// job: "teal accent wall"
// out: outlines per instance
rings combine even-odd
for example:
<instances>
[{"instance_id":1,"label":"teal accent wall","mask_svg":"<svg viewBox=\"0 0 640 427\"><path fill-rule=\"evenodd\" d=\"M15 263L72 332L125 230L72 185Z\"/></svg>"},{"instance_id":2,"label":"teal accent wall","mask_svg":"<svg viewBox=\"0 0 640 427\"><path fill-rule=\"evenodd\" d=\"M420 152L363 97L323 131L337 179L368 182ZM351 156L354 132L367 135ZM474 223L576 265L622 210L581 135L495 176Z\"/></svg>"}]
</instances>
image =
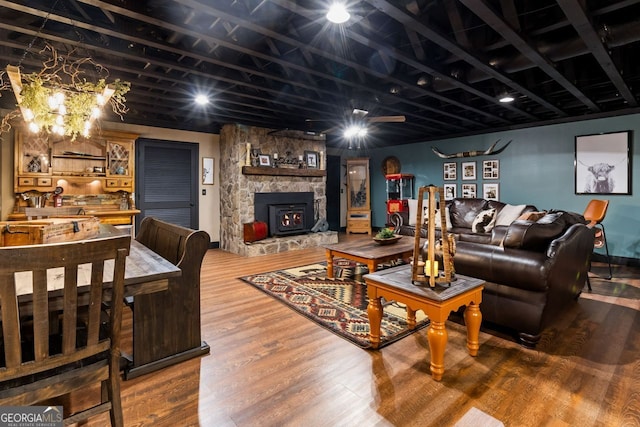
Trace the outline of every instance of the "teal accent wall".
<instances>
[{"instance_id":1,"label":"teal accent wall","mask_svg":"<svg viewBox=\"0 0 640 427\"><path fill-rule=\"evenodd\" d=\"M479 197L481 197L483 182L497 181L483 181L481 173L482 160L495 159L500 160L499 200L512 204L531 204L542 210L557 209L582 213L591 198L608 198L610 202L605 224L610 252L612 256L640 259L640 179L638 171L640 167L640 152L637 148L640 135L640 114L619 117L598 119L457 138L369 150L363 149L356 153L350 152L348 157L365 156L370 157L372 209L372 223L374 227L384 227L386 220L386 198L385 181L381 166L383 160L390 155L396 156L401 162L401 172L415 175L416 194L418 187L431 184L441 186L445 183L443 179L443 162L458 162L458 179L446 183L457 183L457 196L461 198L461 183L477 183ZM631 156L631 195L576 195L574 178L575 136L615 132L632 130ZM448 160L436 156L431 149L432 145L445 154L476 150L484 151L499 138L498 149L511 139L511 143L501 154ZM461 181L461 165L462 161L477 161L477 179L473 181ZM597 252L604 253L603 249Z\"/></svg>"}]
</instances>

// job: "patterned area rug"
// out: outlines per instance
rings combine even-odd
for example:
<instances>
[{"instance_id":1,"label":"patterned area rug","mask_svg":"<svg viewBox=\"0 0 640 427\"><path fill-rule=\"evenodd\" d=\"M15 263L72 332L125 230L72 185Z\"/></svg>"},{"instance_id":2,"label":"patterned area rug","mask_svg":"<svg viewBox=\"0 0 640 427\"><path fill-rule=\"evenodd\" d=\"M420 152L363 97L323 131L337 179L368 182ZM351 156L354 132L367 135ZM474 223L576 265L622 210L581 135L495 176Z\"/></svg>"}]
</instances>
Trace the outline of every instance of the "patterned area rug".
<instances>
[{"instance_id":1,"label":"patterned area rug","mask_svg":"<svg viewBox=\"0 0 640 427\"><path fill-rule=\"evenodd\" d=\"M368 302L365 285L362 280L362 275L367 273L366 267L346 260L338 260L334 269L336 279L326 278L326 262L243 277L239 278L270 295L322 326L362 348L370 348L367 309ZM384 311L381 328L381 339L380 348L404 337L429 324L422 311L417 311L417 326L413 330L408 328L405 308L397 303L383 301Z\"/></svg>"}]
</instances>

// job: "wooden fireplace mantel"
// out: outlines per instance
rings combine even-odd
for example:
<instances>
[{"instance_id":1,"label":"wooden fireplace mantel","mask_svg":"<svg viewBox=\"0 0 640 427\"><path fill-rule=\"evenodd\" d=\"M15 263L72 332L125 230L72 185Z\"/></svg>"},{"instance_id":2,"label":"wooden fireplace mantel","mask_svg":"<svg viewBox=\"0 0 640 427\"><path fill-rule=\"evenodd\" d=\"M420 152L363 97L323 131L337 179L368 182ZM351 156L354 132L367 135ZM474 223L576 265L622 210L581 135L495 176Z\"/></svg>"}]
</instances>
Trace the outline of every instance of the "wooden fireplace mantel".
<instances>
[{"instance_id":1,"label":"wooden fireplace mantel","mask_svg":"<svg viewBox=\"0 0 640 427\"><path fill-rule=\"evenodd\" d=\"M258 175L281 176L313 177L322 177L326 176L326 170L308 168L304 169L282 168L242 166L242 174L247 175Z\"/></svg>"}]
</instances>

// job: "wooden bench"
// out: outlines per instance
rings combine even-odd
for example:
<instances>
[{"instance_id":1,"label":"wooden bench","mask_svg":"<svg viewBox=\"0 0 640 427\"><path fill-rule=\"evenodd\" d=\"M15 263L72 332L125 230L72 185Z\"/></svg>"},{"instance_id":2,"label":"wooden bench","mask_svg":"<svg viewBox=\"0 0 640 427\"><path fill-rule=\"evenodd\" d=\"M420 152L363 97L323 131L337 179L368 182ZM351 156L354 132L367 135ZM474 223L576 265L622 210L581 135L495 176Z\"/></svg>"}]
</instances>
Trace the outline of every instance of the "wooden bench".
<instances>
[{"instance_id":1,"label":"wooden bench","mask_svg":"<svg viewBox=\"0 0 640 427\"><path fill-rule=\"evenodd\" d=\"M132 303L133 313L134 353L133 364L125 372L125 378L130 379L194 357L209 353L210 349L206 342L201 341L200 308L200 277L201 265L205 254L209 247L210 237L205 231L197 231L172 224L147 216L142 221L135 240L141 243L181 269L182 276L170 279L168 291L135 296Z\"/></svg>"}]
</instances>

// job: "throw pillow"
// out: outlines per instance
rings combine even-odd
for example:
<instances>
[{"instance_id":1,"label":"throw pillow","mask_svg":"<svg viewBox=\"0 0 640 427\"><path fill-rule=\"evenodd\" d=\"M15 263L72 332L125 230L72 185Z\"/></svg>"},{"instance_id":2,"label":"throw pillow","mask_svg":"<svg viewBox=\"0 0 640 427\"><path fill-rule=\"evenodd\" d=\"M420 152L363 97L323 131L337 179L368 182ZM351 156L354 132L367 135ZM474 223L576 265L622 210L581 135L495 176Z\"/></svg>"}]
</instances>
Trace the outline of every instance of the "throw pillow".
<instances>
[{"instance_id":1,"label":"throw pillow","mask_svg":"<svg viewBox=\"0 0 640 427\"><path fill-rule=\"evenodd\" d=\"M514 221L519 218L526 206L527 205L513 205L507 204L497 213L495 226L508 226Z\"/></svg>"},{"instance_id":2,"label":"throw pillow","mask_svg":"<svg viewBox=\"0 0 640 427\"><path fill-rule=\"evenodd\" d=\"M522 214L516 219L520 220L533 221L537 221L545 216L547 212L546 211L542 211L540 212L527 212L523 214Z\"/></svg>"},{"instance_id":3,"label":"throw pillow","mask_svg":"<svg viewBox=\"0 0 640 427\"><path fill-rule=\"evenodd\" d=\"M482 211L477 215L472 224L472 233L488 233L492 230L495 225L496 219L496 208L486 210Z\"/></svg>"},{"instance_id":4,"label":"throw pillow","mask_svg":"<svg viewBox=\"0 0 640 427\"><path fill-rule=\"evenodd\" d=\"M442 228L441 223L441 214L439 209L436 209L434 213L435 219L435 227L440 229ZM449 213L449 207L445 207L445 218L447 230L451 229L452 225ZM425 227L428 226L428 203L427 206L423 207L424 212L423 217L423 223Z\"/></svg>"},{"instance_id":5,"label":"throw pillow","mask_svg":"<svg viewBox=\"0 0 640 427\"><path fill-rule=\"evenodd\" d=\"M449 213L449 207L445 207L445 213L446 229L449 230L452 228L452 225ZM435 214L436 214L435 220L435 224L436 228L442 228L441 223L441 215L439 210L436 210Z\"/></svg>"},{"instance_id":6,"label":"throw pillow","mask_svg":"<svg viewBox=\"0 0 640 427\"><path fill-rule=\"evenodd\" d=\"M417 211L418 201L417 199L408 199L409 219L409 225L411 226L415 226L416 224Z\"/></svg>"}]
</instances>

